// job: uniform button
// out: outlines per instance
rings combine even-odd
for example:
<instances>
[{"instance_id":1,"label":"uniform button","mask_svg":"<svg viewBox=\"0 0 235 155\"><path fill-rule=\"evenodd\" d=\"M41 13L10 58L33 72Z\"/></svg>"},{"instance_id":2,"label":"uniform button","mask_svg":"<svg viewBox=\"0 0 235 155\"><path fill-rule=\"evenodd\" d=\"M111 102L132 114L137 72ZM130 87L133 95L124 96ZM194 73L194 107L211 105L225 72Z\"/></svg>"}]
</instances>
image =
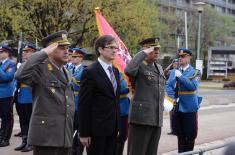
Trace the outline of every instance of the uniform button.
<instances>
[{"instance_id":1,"label":"uniform button","mask_svg":"<svg viewBox=\"0 0 235 155\"><path fill-rule=\"evenodd\" d=\"M44 121L40 122L43 124L46 122Z\"/></svg>"},{"instance_id":2,"label":"uniform button","mask_svg":"<svg viewBox=\"0 0 235 155\"><path fill-rule=\"evenodd\" d=\"M69 105L66 106L69 107Z\"/></svg>"},{"instance_id":3,"label":"uniform button","mask_svg":"<svg viewBox=\"0 0 235 155\"><path fill-rule=\"evenodd\" d=\"M67 119L69 117L68 113L67 115Z\"/></svg>"},{"instance_id":4,"label":"uniform button","mask_svg":"<svg viewBox=\"0 0 235 155\"><path fill-rule=\"evenodd\" d=\"M68 99L68 96L66 96L66 99Z\"/></svg>"}]
</instances>

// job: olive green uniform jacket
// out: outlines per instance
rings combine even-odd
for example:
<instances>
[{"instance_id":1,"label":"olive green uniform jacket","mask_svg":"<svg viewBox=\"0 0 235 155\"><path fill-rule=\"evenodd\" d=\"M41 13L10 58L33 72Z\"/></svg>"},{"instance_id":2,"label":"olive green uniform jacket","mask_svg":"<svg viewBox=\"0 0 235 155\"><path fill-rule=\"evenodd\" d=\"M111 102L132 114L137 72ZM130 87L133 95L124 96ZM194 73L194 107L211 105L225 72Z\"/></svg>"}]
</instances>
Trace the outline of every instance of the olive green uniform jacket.
<instances>
[{"instance_id":1,"label":"olive green uniform jacket","mask_svg":"<svg viewBox=\"0 0 235 155\"><path fill-rule=\"evenodd\" d=\"M15 75L16 81L24 83L32 87L33 105L33 109L29 128L28 139L28 143L32 145L38 146L59 147L63 147L67 148L72 146L73 136L73 128L74 106L74 98L71 81L71 77L67 71L63 67L63 71L61 71L51 63L46 53L42 51L40 51L33 54L26 63L23 64L18 70Z\"/></svg>"},{"instance_id":2,"label":"olive green uniform jacket","mask_svg":"<svg viewBox=\"0 0 235 155\"><path fill-rule=\"evenodd\" d=\"M163 118L163 106L164 94L165 80L162 67L158 64L154 62L154 64L149 65L144 61L147 56L148 55L141 50L130 62L125 69L125 72L130 78L134 88L134 95L132 99L132 103L130 108L129 119L129 123L142 125L146 125L160 127L162 126Z\"/></svg>"}]
</instances>

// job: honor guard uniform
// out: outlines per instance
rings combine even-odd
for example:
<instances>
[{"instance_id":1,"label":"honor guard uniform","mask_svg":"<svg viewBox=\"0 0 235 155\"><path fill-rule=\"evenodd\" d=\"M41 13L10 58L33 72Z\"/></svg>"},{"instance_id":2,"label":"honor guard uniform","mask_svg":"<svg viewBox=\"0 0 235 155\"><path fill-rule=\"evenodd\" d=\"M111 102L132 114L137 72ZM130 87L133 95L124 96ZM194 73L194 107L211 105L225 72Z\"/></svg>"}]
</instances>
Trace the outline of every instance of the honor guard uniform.
<instances>
[{"instance_id":1,"label":"honor guard uniform","mask_svg":"<svg viewBox=\"0 0 235 155\"><path fill-rule=\"evenodd\" d=\"M165 79L162 67L156 63L160 50L159 38L149 38L144 40L139 43L142 48L130 62L125 69L125 72L132 82L132 86L134 89L134 94L130 108L129 118L128 139L128 155L157 155L158 144L160 137L161 133L161 129L163 122L163 104L165 93L164 89L165 85Z\"/></svg>"},{"instance_id":2,"label":"honor guard uniform","mask_svg":"<svg viewBox=\"0 0 235 155\"><path fill-rule=\"evenodd\" d=\"M82 155L84 148L82 144L80 142L78 136L79 129L78 118L78 99L80 87L80 81L82 73L84 69L84 67L82 63L84 57L86 53L85 53L84 49L78 48L73 48L72 51L73 49L72 59L73 67L70 68L70 72L72 73L72 82L74 93L75 108L74 123L74 130L75 132L73 146L73 154L76 155Z\"/></svg>"},{"instance_id":3,"label":"honor guard uniform","mask_svg":"<svg viewBox=\"0 0 235 155\"><path fill-rule=\"evenodd\" d=\"M192 53L191 51L185 48L182 48L178 49L177 54L179 58L179 61L180 69L175 69L173 73L172 71L169 78L171 79L175 78L176 82L176 88L175 92L171 91L168 92L168 96L172 98L176 103L175 112L176 110L176 126L178 141L178 152L184 152L193 150L194 146L195 140L197 136L198 123L197 119L198 115L197 112L200 106L201 100L202 98L197 95L197 91L199 84L201 74L199 70L194 69L190 64L190 60Z\"/></svg>"},{"instance_id":4,"label":"honor guard uniform","mask_svg":"<svg viewBox=\"0 0 235 155\"><path fill-rule=\"evenodd\" d=\"M0 47L0 115L1 121L0 140L0 147L4 147L9 145L9 140L11 136L13 127L13 101L14 81L14 74L16 70L16 66L10 59L10 58L12 54L12 50L8 46L4 45Z\"/></svg>"},{"instance_id":5,"label":"honor guard uniform","mask_svg":"<svg viewBox=\"0 0 235 155\"><path fill-rule=\"evenodd\" d=\"M121 72L119 73L120 77L120 85L121 83L120 93L119 108L120 114L119 131L117 143L116 155L122 155L124 149L126 139L127 141L128 133L128 116L130 104L130 100L128 96L129 92L129 89L126 80L125 81L124 76Z\"/></svg>"},{"instance_id":6,"label":"honor guard uniform","mask_svg":"<svg viewBox=\"0 0 235 155\"><path fill-rule=\"evenodd\" d=\"M70 155L72 146L73 136L74 103L74 96L72 88L71 75L62 64L68 60L67 53L70 44L67 37L68 35L67 31L59 31L42 39L41 43L44 48L40 51L33 53L25 63L20 66L15 75L16 80L29 86L32 88L32 92L33 106L28 135L28 144L33 145L33 155L50 155L54 154L61 155Z\"/></svg>"},{"instance_id":7,"label":"honor guard uniform","mask_svg":"<svg viewBox=\"0 0 235 155\"><path fill-rule=\"evenodd\" d=\"M16 109L18 113L20 122L21 133L22 137L22 144L15 148L16 152L17 151L27 152L32 150L33 149L31 145L27 144L27 140L28 134L29 124L31 116L32 110L32 96L31 87L23 83L19 83L18 81L17 86L18 84L17 88L16 97L17 95L16 104ZM22 58L25 63L31 54L32 54L37 51L36 47L35 46L31 44L27 44L23 49Z\"/></svg>"},{"instance_id":8,"label":"honor guard uniform","mask_svg":"<svg viewBox=\"0 0 235 155\"><path fill-rule=\"evenodd\" d=\"M73 58L72 59L73 49L71 48L70 47L68 51L69 55L69 61L65 64L65 68L69 71L71 71L71 70L74 66L72 62Z\"/></svg>"}]
</instances>

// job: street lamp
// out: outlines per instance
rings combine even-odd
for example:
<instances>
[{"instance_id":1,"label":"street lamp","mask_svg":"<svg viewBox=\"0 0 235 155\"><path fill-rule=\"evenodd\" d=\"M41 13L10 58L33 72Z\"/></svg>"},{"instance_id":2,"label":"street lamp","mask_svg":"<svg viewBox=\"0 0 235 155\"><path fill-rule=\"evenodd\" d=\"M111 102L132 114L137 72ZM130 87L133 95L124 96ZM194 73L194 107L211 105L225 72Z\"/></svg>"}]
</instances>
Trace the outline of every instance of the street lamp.
<instances>
[{"instance_id":1,"label":"street lamp","mask_svg":"<svg viewBox=\"0 0 235 155\"><path fill-rule=\"evenodd\" d=\"M201 15L203 11L203 6L206 4L203 2L198 2L194 4L197 6L197 10L199 14L198 19L198 28L197 43L197 54L196 65L196 69L198 69L201 71L201 75L203 72L203 68L202 70L203 66L203 62L204 61L200 60L200 42L201 26Z\"/></svg>"},{"instance_id":2,"label":"street lamp","mask_svg":"<svg viewBox=\"0 0 235 155\"><path fill-rule=\"evenodd\" d=\"M203 2L198 2L194 4L197 6L197 10L199 14L198 19L198 28L197 43L197 60L201 59L200 58L200 41L201 27L201 15L203 11L203 6L206 4Z\"/></svg>"}]
</instances>

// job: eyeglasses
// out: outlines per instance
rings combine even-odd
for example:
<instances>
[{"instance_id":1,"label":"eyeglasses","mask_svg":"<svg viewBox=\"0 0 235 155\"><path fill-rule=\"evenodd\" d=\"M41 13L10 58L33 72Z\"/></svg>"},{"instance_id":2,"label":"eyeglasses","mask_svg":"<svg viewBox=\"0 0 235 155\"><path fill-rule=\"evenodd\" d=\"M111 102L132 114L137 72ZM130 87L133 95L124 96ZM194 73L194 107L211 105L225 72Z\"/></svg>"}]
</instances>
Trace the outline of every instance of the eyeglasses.
<instances>
[{"instance_id":1,"label":"eyeglasses","mask_svg":"<svg viewBox=\"0 0 235 155\"><path fill-rule=\"evenodd\" d=\"M107 48L113 50L118 50L118 47L114 46L106 46L103 48Z\"/></svg>"}]
</instances>

